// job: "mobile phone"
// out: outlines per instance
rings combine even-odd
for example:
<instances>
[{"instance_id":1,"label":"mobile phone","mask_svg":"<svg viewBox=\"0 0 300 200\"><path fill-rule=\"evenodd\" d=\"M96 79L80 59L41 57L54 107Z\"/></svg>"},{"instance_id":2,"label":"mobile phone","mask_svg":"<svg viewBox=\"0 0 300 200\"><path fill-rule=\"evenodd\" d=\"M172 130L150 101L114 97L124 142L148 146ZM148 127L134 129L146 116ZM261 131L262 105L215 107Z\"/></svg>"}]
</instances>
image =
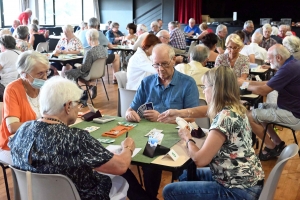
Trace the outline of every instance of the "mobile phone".
<instances>
[{"instance_id":1,"label":"mobile phone","mask_svg":"<svg viewBox=\"0 0 300 200\"><path fill-rule=\"evenodd\" d=\"M93 122L102 124L105 123L115 120L115 118L111 116L101 116L103 117L95 118L94 117Z\"/></svg>"}]
</instances>

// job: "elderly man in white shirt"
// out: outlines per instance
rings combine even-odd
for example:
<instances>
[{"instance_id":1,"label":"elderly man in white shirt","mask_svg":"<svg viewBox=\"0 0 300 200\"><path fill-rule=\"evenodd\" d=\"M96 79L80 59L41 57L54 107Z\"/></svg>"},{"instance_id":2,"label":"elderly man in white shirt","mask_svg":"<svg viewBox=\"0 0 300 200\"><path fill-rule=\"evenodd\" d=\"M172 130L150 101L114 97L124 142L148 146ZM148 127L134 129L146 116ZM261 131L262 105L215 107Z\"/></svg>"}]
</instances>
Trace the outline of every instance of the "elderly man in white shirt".
<instances>
[{"instance_id":1,"label":"elderly man in white shirt","mask_svg":"<svg viewBox=\"0 0 300 200\"><path fill-rule=\"evenodd\" d=\"M147 31L147 27L143 24L138 24L137 26L136 33L138 36L138 38L136 42L132 45L130 45L130 48L134 50L137 50L138 47L141 47L142 42L144 39L149 33Z\"/></svg>"},{"instance_id":2,"label":"elderly man in white shirt","mask_svg":"<svg viewBox=\"0 0 300 200\"><path fill-rule=\"evenodd\" d=\"M252 38L251 42L252 41L250 45L248 46L252 47L253 50L255 55L255 59L264 60L268 59L267 58L267 53L266 49L259 46L262 42L263 36L261 33L257 32L253 34L251 40Z\"/></svg>"}]
</instances>

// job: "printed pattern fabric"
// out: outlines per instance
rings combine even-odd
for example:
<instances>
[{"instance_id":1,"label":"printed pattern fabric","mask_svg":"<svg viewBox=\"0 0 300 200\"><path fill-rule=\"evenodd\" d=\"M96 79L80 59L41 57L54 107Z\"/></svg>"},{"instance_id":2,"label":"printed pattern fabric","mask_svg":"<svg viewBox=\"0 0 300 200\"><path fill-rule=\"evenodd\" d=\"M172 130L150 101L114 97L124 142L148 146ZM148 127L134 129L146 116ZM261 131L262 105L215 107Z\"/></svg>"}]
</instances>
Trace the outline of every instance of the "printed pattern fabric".
<instances>
[{"instance_id":1,"label":"printed pattern fabric","mask_svg":"<svg viewBox=\"0 0 300 200\"><path fill-rule=\"evenodd\" d=\"M31 44L30 43L20 39L16 39L16 49L21 51L22 52L29 50L33 50L33 48Z\"/></svg>"},{"instance_id":2,"label":"printed pattern fabric","mask_svg":"<svg viewBox=\"0 0 300 200\"><path fill-rule=\"evenodd\" d=\"M263 49L264 48L268 51L269 48L274 45L277 44L276 40L270 37L269 39L266 39L264 36L262 42L260 45Z\"/></svg>"},{"instance_id":3,"label":"printed pattern fabric","mask_svg":"<svg viewBox=\"0 0 300 200\"><path fill-rule=\"evenodd\" d=\"M243 73L249 74L249 69L250 61L248 56L245 56L241 54L240 53L233 67L233 71L234 71L237 77L241 77L241 74L245 74ZM216 59L215 63L215 67L224 66L231 67L232 69L231 63L230 65L229 54L227 53L223 53L225 54L219 54Z\"/></svg>"},{"instance_id":4,"label":"printed pattern fabric","mask_svg":"<svg viewBox=\"0 0 300 200\"><path fill-rule=\"evenodd\" d=\"M79 51L84 48L83 47L81 42L77 37L73 37L68 43L67 38L64 38L60 39L56 47L56 50L62 50L64 46L64 50L73 51Z\"/></svg>"},{"instance_id":5,"label":"printed pattern fabric","mask_svg":"<svg viewBox=\"0 0 300 200\"><path fill-rule=\"evenodd\" d=\"M216 129L225 135L226 139L224 143L221 148L211 162L210 165L213 177L216 181L228 188L248 188L253 186L257 184L257 181L264 179L264 174L261 163L252 147L252 142L251 137L252 131L247 116L241 116L236 113L232 110L228 108L224 108L221 112L219 112L213 120L210 130Z\"/></svg>"},{"instance_id":6,"label":"printed pattern fabric","mask_svg":"<svg viewBox=\"0 0 300 200\"><path fill-rule=\"evenodd\" d=\"M30 171L35 173L56 174L62 174L70 178L75 185L80 195L81 199L109 199L109 193L112 185L111 180L108 176L98 173L92 169L99 167L109 161L113 156L113 154L107 150L95 139L86 131L76 128L70 128L62 124L50 124L39 121L30 121L25 123L19 128L14 137L10 140L9 145L11 149L12 158L14 167L23 170Z\"/></svg>"}]
</instances>

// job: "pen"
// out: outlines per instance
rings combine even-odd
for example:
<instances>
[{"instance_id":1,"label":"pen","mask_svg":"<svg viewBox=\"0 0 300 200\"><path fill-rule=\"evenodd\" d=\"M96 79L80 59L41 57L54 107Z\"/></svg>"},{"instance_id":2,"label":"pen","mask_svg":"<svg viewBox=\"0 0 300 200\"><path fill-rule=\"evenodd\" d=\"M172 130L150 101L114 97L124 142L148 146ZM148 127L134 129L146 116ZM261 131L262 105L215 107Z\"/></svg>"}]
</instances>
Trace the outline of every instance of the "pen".
<instances>
[{"instance_id":1,"label":"pen","mask_svg":"<svg viewBox=\"0 0 300 200\"><path fill-rule=\"evenodd\" d=\"M126 132L126 139L128 136L128 132Z\"/></svg>"}]
</instances>

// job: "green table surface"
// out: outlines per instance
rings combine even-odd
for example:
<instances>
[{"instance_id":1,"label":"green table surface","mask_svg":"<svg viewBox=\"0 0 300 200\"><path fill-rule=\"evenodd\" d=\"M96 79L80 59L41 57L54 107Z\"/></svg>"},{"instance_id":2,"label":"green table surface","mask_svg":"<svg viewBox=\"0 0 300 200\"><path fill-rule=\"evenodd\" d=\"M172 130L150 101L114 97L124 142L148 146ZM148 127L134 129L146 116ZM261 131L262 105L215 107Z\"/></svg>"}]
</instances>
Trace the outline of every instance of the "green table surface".
<instances>
[{"instance_id":1,"label":"green table surface","mask_svg":"<svg viewBox=\"0 0 300 200\"><path fill-rule=\"evenodd\" d=\"M154 128L158 129L163 130L164 137L161 145L170 148L176 144L180 139L178 135L178 131L176 128L177 124L166 124L158 122L151 122L147 120L143 119L138 123L132 123L137 125L128 132L128 136L134 139L136 148L142 148L136 156L132 158L132 161L149 164L158 157L157 156L152 158L143 155L143 152L148 139L148 137L143 136ZM74 125L71 127L75 127L83 129L90 126L96 126L100 127L99 129L90 133L95 139L102 138L109 138L101 136L103 133L110 130L118 125L118 122L126 122L125 118L117 117L116 116L116 120L103 124L99 124L91 122L84 121ZM113 138L116 142L110 144L117 145L120 145L125 138L127 133L125 133L117 138ZM109 144L102 144L104 147L108 146Z\"/></svg>"}]
</instances>

